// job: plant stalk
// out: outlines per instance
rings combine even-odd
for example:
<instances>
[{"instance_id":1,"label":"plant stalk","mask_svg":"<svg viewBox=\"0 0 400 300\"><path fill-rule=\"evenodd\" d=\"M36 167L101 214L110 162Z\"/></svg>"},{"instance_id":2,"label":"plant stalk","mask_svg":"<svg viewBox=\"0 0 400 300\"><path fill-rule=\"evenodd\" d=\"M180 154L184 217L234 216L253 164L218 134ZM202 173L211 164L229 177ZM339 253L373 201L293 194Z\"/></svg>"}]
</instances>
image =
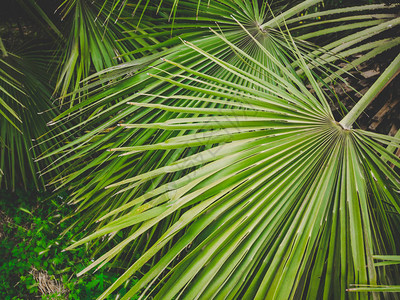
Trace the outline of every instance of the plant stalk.
<instances>
[{"instance_id":1,"label":"plant stalk","mask_svg":"<svg viewBox=\"0 0 400 300\"><path fill-rule=\"evenodd\" d=\"M353 124L365 109L379 94L397 75L400 71L400 54L399 53L395 59L392 62L380 76L370 88L358 102L339 123L344 129L351 129Z\"/></svg>"}]
</instances>

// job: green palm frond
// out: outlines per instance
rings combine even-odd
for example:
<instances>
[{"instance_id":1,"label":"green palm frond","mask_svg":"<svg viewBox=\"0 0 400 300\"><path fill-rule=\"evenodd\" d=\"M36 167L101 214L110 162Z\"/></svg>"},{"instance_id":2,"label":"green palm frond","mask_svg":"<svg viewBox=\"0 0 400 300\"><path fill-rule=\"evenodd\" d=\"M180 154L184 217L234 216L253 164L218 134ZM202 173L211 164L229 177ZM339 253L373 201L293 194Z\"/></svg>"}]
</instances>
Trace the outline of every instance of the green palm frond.
<instances>
[{"instance_id":1,"label":"green palm frond","mask_svg":"<svg viewBox=\"0 0 400 300\"><path fill-rule=\"evenodd\" d=\"M179 39L175 38L174 43L179 45L152 55L113 68L113 72L117 72L117 76L113 74L100 78L100 85L107 83L105 90L101 87L95 90L98 94L75 106L65 112L55 119L53 124L58 124L65 116L68 121L84 114L90 116L80 124L88 128L93 128L96 124L103 123L103 125L92 130L86 135L60 148L64 155L68 154L73 149L81 143L93 138L100 139L104 145L112 135L103 136L103 130L111 128L127 116L133 114L136 108L126 109L120 106L125 102L144 97L140 94L136 94L114 105L115 101L140 89L142 93L159 94L170 86L155 78L148 77L143 71L132 77L128 75L132 72L136 72L152 61L151 67L148 71L156 75L164 72L173 73L182 72L179 67L172 66L156 59L164 56L169 59L178 57L177 62L188 64L200 71L206 71L210 74L218 73L219 77L228 80L232 80L232 75L224 70L213 67L210 63L202 61L201 55L190 49L184 47ZM259 51L254 42L235 20L231 19L225 22L230 30L224 30L224 35L232 44L228 44L210 32L207 27L186 37L198 40L197 44L203 47L208 51L217 55L221 58L227 58L231 63L236 64L252 73L260 73L258 65L253 62L262 62L274 66L270 61L270 57L276 56L284 65L289 64L293 59L282 41L282 33L272 28L267 35L255 33L257 41L269 48L272 54L268 56L264 53ZM240 59L232 49L233 45L240 51L251 52L255 51L254 56L250 61ZM175 95L179 97L184 96L196 97L197 91L189 94L182 89L168 92L169 96ZM122 72L129 77L124 80L114 85L115 77L120 77ZM60 160L60 163L65 164L72 161L74 157ZM237 7L233 5L226 15L233 13ZM316 1L307 1L308 5L312 5ZM242 15L241 21L246 22L246 17ZM195 105L196 101L193 97L191 105ZM121 108L125 109L124 113L118 113ZM94 89L95 85L89 84L89 88ZM76 127L71 127L69 132L73 132ZM304 9L304 4L297 9ZM299 42L299 47L306 46ZM83 157L79 153L76 157ZM100 146L100 141L95 143ZM306 47L303 51L309 51ZM91 143L90 148L95 145ZM274 71L279 72L279 68ZM84 169L89 169L92 165Z\"/></svg>"},{"instance_id":2,"label":"green palm frond","mask_svg":"<svg viewBox=\"0 0 400 300\"><path fill-rule=\"evenodd\" d=\"M149 172L144 168L131 178L123 171L103 183L108 185L106 191L125 195L126 203L113 206L113 211L104 210L100 221L109 220L104 226L69 248L75 247L100 237L124 231L126 238L80 273L103 266L129 246L141 249L142 256L132 263L125 273L98 298L103 299L146 265L148 271L122 299L128 299L139 292L160 299L184 298L189 299L233 298L238 299L346 298L346 290L352 285L386 284L388 274L375 269L373 253L395 253L396 247L392 230L380 224L390 224L389 213L400 213L399 175L386 165L384 159L400 167L400 159L390 153L382 144L400 146L400 139L349 128L352 123L345 118L345 129L332 116L328 101L292 39L288 43L315 93L309 93L297 73L285 67L280 74L259 63L260 70L281 84L276 85L259 74L246 71L188 42L187 46L215 65L240 79L240 84L222 79L169 60L164 62L183 70L181 74L149 75L178 88L197 93L198 106L189 106L173 97L152 95L139 102L131 103L141 117L120 124L130 135L132 146L111 148L140 165L159 152L163 162L153 163ZM360 102L367 103L380 91L380 84L400 69L399 55ZM152 137L159 132L167 139L154 139L148 144L138 144L135 140L149 133ZM241 59L252 61L252 56L240 51ZM163 121L156 117L159 111L166 111ZM274 59L276 69L283 67L279 59ZM359 299L368 299L368 294L358 293ZM356 107L349 115L356 116L359 112ZM228 43L222 35L216 34L219 39ZM257 44L263 52L268 53L262 45Z\"/></svg>"},{"instance_id":3,"label":"green palm frond","mask_svg":"<svg viewBox=\"0 0 400 300\"><path fill-rule=\"evenodd\" d=\"M1 90L0 99L0 113L4 119L5 119L13 126L18 130L19 130L17 125L21 120L17 113L13 110L8 102L13 102L18 105L23 106L12 94L7 90L11 90L15 92L24 93L21 88L21 83L11 76L5 71L5 67L16 70L5 61L9 55L0 37L0 48L2 53L2 57L0 59L0 92Z\"/></svg>"},{"instance_id":4,"label":"green palm frond","mask_svg":"<svg viewBox=\"0 0 400 300\"><path fill-rule=\"evenodd\" d=\"M37 160L54 159L42 171L43 176L67 165L67 170L57 174L51 183L60 188L68 187L72 192L71 201L93 234L73 246L96 240L96 252L100 253L105 245L117 245L84 271L117 259L131 268L101 296L106 296L141 269L149 270L125 298L140 291L162 298L199 295L206 299L219 296L244 297L343 297L351 284L386 284L392 273L375 270L372 253L390 254L396 251L391 215L399 213L398 176L385 162L399 166L399 160L380 144L398 147L400 140L349 128L353 121L340 124L334 120L330 105L332 101L321 87L364 61L399 45L400 39L391 35L400 20L393 12L398 6L373 5L323 11L318 0L275 2L275 7L256 1L178 1L164 1L160 7L150 0L133 3L134 16L116 16L109 1L103 8L81 0L68 6L75 14L75 30L71 35L67 52L58 87L64 97L71 96L71 108L61 113L50 123L55 130L68 125L62 133L67 138ZM342 69L335 64L339 59L349 59L360 53L367 53ZM124 63L116 66L112 53L115 49ZM96 16L105 24L104 31L92 21ZM76 37L91 36L94 47ZM142 256L136 262L129 254L134 252ZM379 88L374 88L367 98L376 94ZM119 233L126 240L112 239Z\"/></svg>"},{"instance_id":5,"label":"green palm frond","mask_svg":"<svg viewBox=\"0 0 400 300\"><path fill-rule=\"evenodd\" d=\"M98 14L99 6L91 1L80 0L78 1L65 1L63 6L59 8L60 12L69 25L69 32L66 44L61 46L59 52L62 57L60 63L60 68L57 82L55 92L61 99L61 104L64 104L64 98L72 92L78 89L82 80L92 74L113 66L148 54L145 50L141 54L133 55L127 53L133 49L147 47L159 42L154 38L143 38L135 40L129 39L122 39L126 36L122 33L134 29L129 23L123 22L115 23L115 19L108 17L104 14ZM74 103L74 98L83 95L77 95L71 99L68 107ZM108 7L103 7L103 12L107 11Z\"/></svg>"},{"instance_id":6,"label":"green palm frond","mask_svg":"<svg viewBox=\"0 0 400 300\"><path fill-rule=\"evenodd\" d=\"M0 99L6 103L18 117L17 127L5 116L0 118L0 168L4 174L0 178L0 183L2 187L14 189L18 186L26 188L32 185L39 189L44 187L44 178L39 178L38 173L45 165L51 163L53 159L47 159L40 163L34 162L37 155L52 151L55 145L44 140L52 137L61 140L63 127L57 128L49 132L47 125L49 118L55 117L59 112L50 101L52 88L48 80L49 69L48 58L50 52L46 53L41 50L27 50L16 53L8 52L8 56L0 59Z\"/></svg>"},{"instance_id":7,"label":"green palm frond","mask_svg":"<svg viewBox=\"0 0 400 300\"><path fill-rule=\"evenodd\" d=\"M400 264L400 256L398 255L375 255L372 257L376 260L380 260L383 262L379 262L375 263L375 266L383 266L396 264Z\"/></svg>"},{"instance_id":8,"label":"green palm frond","mask_svg":"<svg viewBox=\"0 0 400 300\"><path fill-rule=\"evenodd\" d=\"M59 115L51 124L56 127L61 124L70 124L64 135L72 137L56 150L42 157L57 156L56 163L48 165L43 174L68 164L68 170L55 177L53 182L58 184L59 188L69 185L75 192L71 202L80 203L80 209L87 212L85 219L90 223L98 219L103 209L111 210L124 204L134 194L119 194L115 197L111 197L116 191L112 189L104 190L105 186L157 166L170 163L184 154L184 150L172 156L158 152L143 154L143 160L117 156L103 150L121 147L132 143L130 138L135 137L134 145L146 144L152 141L162 142L179 134L175 132L161 132L156 129L146 131L139 129L127 132L117 126L124 122L139 122L144 123L162 121L186 113L160 111L156 114L149 114L154 111L145 107L139 110L137 106L125 106L127 102L147 103L154 100L170 99L178 105L201 108L205 105L198 98L204 88L210 88L200 80L196 81L197 89L186 89L184 85L198 75L187 77L185 67L218 78L222 81L211 88L218 89L220 85L230 82L240 87L244 85L249 89L260 87L207 60L196 50L184 46L180 38L191 41L198 47L220 59L266 81L271 81L273 86L282 83L274 77L276 73L287 79L296 77L296 72L302 76L298 81L307 80L287 43L288 29L299 35L310 27L295 29L299 22L317 21L321 18L328 16L334 20L339 14L345 14L346 10L333 10L299 16L305 10L315 7L321 1L309 0L292 4L282 13L278 4L275 12L266 5L257 7L252 1L224 1L201 5L197 19L192 12L198 8L190 1L179 1L181 9L175 17L174 32L177 36L170 37L172 24L168 22L168 14L150 15L141 19L141 27L146 29L142 32L131 30L126 32L126 40L134 40L155 38L161 42L149 46L133 48L129 55L147 55L100 72L85 81L85 86L76 92L77 97L82 91L89 92L91 96ZM367 50L363 47L354 50L348 50L354 39L353 35L347 45L330 42L329 50L335 49L334 54L317 49L312 44L296 39L296 44L310 69L320 76L319 80L330 80L332 64L342 50L347 51L344 56ZM393 10L394 6L372 5L349 9L351 13L361 13L361 17L337 21L346 22L362 19L365 13ZM172 88L168 82L158 79L167 76L179 76L174 80L180 84ZM388 38L385 50L398 45L399 40ZM208 108L223 108L229 103L214 101ZM368 48L377 53L383 43L378 42ZM393 15L387 14L379 20L393 22ZM368 23L361 26L373 31L377 25ZM370 35L358 35L359 42L366 40ZM174 62L174 64L159 61L161 57ZM150 5L146 9L154 12L157 8ZM315 59L317 54L321 63L318 68ZM155 28L151 27L154 22L155 17L159 25ZM345 34L349 32L343 28L337 32ZM303 86L302 91L306 96L309 92ZM291 64L293 68L290 72L285 71ZM78 132L87 131L76 139ZM94 205L102 209L93 209ZM217 19L218 25L213 24ZM215 28L210 31L209 26Z\"/></svg>"},{"instance_id":9,"label":"green palm frond","mask_svg":"<svg viewBox=\"0 0 400 300\"><path fill-rule=\"evenodd\" d=\"M398 291L400 215L400 158L392 153L400 147L400 131L393 137L362 130L353 125L368 105L400 71L399 54L351 110L333 111L332 104L340 101L331 86L344 83L357 67L383 53L399 49L400 4L374 4L332 9L324 0L130 0L62 0L57 11L65 23L64 27L50 16L45 4L33 0L17 1L32 19L18 33L34 37L36 46L20 51L9 51L8 45L21 44L23 39L13 32L5 43L0 39L0 188L35 185L38 190L47 185L69 190L71 204L77 205L75 226L89 231L87 236L71 245L68 249L84 245L93 249L95 260L77 275L108 266L121 266L120 277L103 292L98 299L106 299L123 286L128 292L121 298L190 299L374 299ZM40 42L49 40L59 49L50 54ZM139 274L139 279L133 284L128 281Z\"/></svg>"},{"instance_id":10,"label":"green palm frond","mask_svg":"<svg viewBox=\"0 0 400 300\"><path fill-rule=\"evenodd\" d=\"M52 180L60 188L67 185L72 189L77 188L71 198L71 203L79 203L79 210L84 212L84 218L88 224L94 223L101 216L101 212L107 212L124 204L129 198L128 194L120 194L115 197L109 197L116 193L115 189L103 189L109 184L116 181L131 177L140 172L172 162L185 152L177 151L173 156L165 155L161 152L153 153L145 153L143 159L139 161L135 158L125 157L121 158L103 150L113 147L119 147L129 143L132 136L137 136L137 144L146 144L150 140L157 140L161 142L177 134L168 132L164 133L153 131L144 132L140 130L128 133L115 126L127 118L141 120L145 123L153 118L166 119L162 112L154 116L148 113L152 110L138 111L137 107L126 107L125 103L130 101L147 102L147 95L154 97L168 97L191 107L200 107L204 106L197 99L199 92L173 88L167 83L156 78L165 72L179 74L184 72L181 68L159 60L155 61L149 69L143 71L139 69L144 67L140 59L124 65L139 67L138 74L123 81L123 88L120 83L107 85L105 91L73 107L56 118L53 126L57 126L61 118L65 117L69 120L83 115L90 116L76 126L70 126L66 134L71 134L75 138L71 143L63 144L58 150L42 157L47 159L55 154L61 154L54 163L47 166L42 173L52 172L56 168L69 165L67 174L62 172ZM196 44L201 46L232 63L237 65L254 74L259 74L267 80L273 80L273 75L261 72L261 65L265 62L277 72L281 73L270 60L278 59L281 63L281 70L295 58L290 58L290 49L285 49L283 34L276 30L267 37L267 46L262 39L255 40L268 47L268 40L278 39L277 47L272 47L276 43L271 43L272 54L261 52L250 60L241 58L235 52L242 51L241 47L245 47L245 51L258 51L255 43L235 20L230 20L234 26L230 33L224 32L224 38L231 40L228 44L218 37L212 36L206 28L208 38L199 40ZM142 58L146 62L165 54L167 59L177 58L175 61L185 64L189 63L199 71L204 71L229 81L233 81L237 84L248 84L240 78L237 78L225 70L215 66L211 63L203 60L202 56L195 51L187 48L183 45L178 45L169 55L167 50L153 56ZM75 130L87 130L87 134L76 138ZM132 95L120 102L116 102L139 89L140 93ZM211 107L222 107L226 104L216 101ZM248 45L240 43L240 37L247 39ZM184 83L188 79L184 76L178 80ZM155 75L151 77L147 76L146 71ZM149 183L145 188L150 188L153 183ZM161 231L155 231L155 235L160 235ZM309 93L305 88L303 93ZM119 172L113 172L117 167ZM132 193L140 192L142 188ZM99 226L109 220L104 220ZM303 43L299 42L299 48Z\"/></svg>"}]
</instances>

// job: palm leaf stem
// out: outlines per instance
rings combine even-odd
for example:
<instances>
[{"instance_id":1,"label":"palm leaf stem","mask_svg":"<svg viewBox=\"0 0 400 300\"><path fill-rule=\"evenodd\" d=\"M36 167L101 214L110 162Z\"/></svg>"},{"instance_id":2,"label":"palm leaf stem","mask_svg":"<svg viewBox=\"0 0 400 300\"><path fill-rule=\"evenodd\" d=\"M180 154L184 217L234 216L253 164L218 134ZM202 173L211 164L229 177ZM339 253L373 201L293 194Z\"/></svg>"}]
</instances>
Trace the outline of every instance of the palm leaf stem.
<instances>
[{"instance_id":1,"label":"palm leaf stem","mask_svg":"<svg viewBox=\"0 0 400 300\"><path fill-rule=\"evenodd\" d=\"M386 86L396 77L400 70L400 53L392 62L371 87L367 92L360 100L351 110L339 123L344 129L351 129L352 125L357 119L365 109L376 97L384 88Z\"/></svg>"}]
</instances>

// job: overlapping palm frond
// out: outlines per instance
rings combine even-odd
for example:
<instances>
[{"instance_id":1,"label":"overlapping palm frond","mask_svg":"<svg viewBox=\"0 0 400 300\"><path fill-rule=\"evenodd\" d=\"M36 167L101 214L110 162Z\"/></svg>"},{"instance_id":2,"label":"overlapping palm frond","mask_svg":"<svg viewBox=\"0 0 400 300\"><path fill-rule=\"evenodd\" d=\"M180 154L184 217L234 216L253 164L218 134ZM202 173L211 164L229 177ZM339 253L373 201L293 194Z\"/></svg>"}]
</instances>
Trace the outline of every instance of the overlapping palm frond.
<instances>
[{"instance_id":1,"label":"overlapping palm frond","mask_svg":"<svg viewBox=\"0 0 400 300\"><path fill-rule=\"evenodd\" d=\"M168 43L150 48L156 53L113 68L113 72L100 77L100 85L88 83L88 88L94 95L61 114L54 121L54 126L84 116L88 116L76 126L71 126L66 133L75 135L76 130L88 129L88 133L59 148L45 157L60 154L57 164L50 165L45 169L44 173L62 165L70 165L68 178L62 172L54 181L61 181L62 185L82 186L82 174L93 179L89 185L85 178L86 189L78 190L73 200L83 200L82 207L92 204L110 200L106 207L117 207L126 201L126 196L109 199L115 191L103 189L109 180L130 176L145 168L149 168L151 164L135 164L132 168L132 161L128 158L120 159L104 151L111 145L118 147L128 142L133 134L137 136L136 143L145 143L150 139L165 140L170 134L157 134L136 132L128 135L119 128L114 127L123 120L149 120L155 117L161 120L167 115L148 116L148 108L140 111L135 107L125 107L127 101L142 101L147 98L146 93L174 97L179 101L190 106L200 105L196 98L199 92L173 88L156 77L163 73L179 74L183 72L179 67L163 62L157 58L164 57L186 65L209 74L218 74L219 78L227 80L236 80L229 72L203 60L202 56L193 50L184 46L179 38L174 37L166 41L172 43L173 47L166 50L162 47L169 47ZM238 57L231 47L213 34L201 22L197 25L198 31L190 32L197 27L190 26L186 29L187 23L182 25L181 37L196 40L196 44L219 57L223 58L253 74L260 73L259 66L254 62L261 62L274 67L268 56L258 50L254 42L241 27L242 26L286 65L290 65L294 60L283 42L284 37L276 24L267 32L261 32L251 21L254 16L254 11L244 11L234 2L226 2L213 9L212 16L219 16L221 22L217 30L223 29L224 35L232 45L239 46L241 51L252 53L254 57L250 60ZM319 1L312 0L298 6L286 14L287 18ZM99 211L91 209L87 211L93 215L86 220L97 220ZM151 157L151 163L164 160L162 153ZM299 46L302 52L308 52L310 46L299 41ZM131 38L137 39L147 34L131 33ZM171 25L166 26L163 35L170 34ZM124 80L117 81L114 72L120 77L125 76ZM111 171L117 165L120 170L117 174ZM100 165L105 168L99 173L95 172ZM144 71L140 69L152 62L151 66ZM88 163L86 158L98 156ZM265 18L268 10L264 6L263 13ZM181 77L180 81L183 83L188 79ZM231 14L236 14L236 20L231 18ZM148 76L147 72L154 74L153 78ZM166 160L175 160L169 156ZM239 78L236 83L243 81ZM281 72L278 68L274 72ZM221 105L215 102L216 107ZM90 193L94 198L88 197ZM179 30L178 25L174 30ZM143 51L150 49L145 47ZM134 76L129 75L136 72Z\"/></svg>"},{"instance_id":2,"label":"overlapping palm frond","mask_svg":"<svg viewBox=\"0 0 400 300\"><path fill-rule=\"evenodd\" d=\"M314 26L301 27L298 22L309 22L312 26L318 18L329 16L332 22L352 22L370 18L363 13L392 9L392 6L377 5L353 8L350 12L362 13L359 17L335 18L345 10L321 12L315 15L297 16L303 11L321 2L317 0L308 0L286 5L282 11L282 1L274 8L263 2L261 6L252 1L212 1L208 4L202 1L198 9L196 1L180 1L174 25L168 23L169 15L163 12L162 7L168 12L176 1L164 1L157 14L158 7L148 3L145 10L154 14L136 16L131 24L136 24L139 18L144 31L127 31L127 39L156 38L162 42L140 48L136 48L127 54L138 55L144 51L149 51L153 54L111 68L111 72L101 71L97 82L87 81L86 87L77 91L90 91L92 96L58 116L54 121L54 126L85 116L78 125L70 127L67 133L75 137L76 130L88 129L86 134L61 147L50 155L59 155L58 164L48 166L44 173L56 166L70 165L68 172L60 174L54 181L66 185L84 187L76 191L73 201L80 202L83 208L98 205L112 209L126 202L126 196L109 197L117 191L111 189L106 191L103 189L108 183L129 177L157 162L163 164L178 157L165 157L161 154L145 154L150 163L145 165L129 158L119 158L103 150L111 147L119 147L129 142L132 136L136 136L135 145L147 143L149 139L163 141L175 133L162 134L154 131L155 135L139 130L127 133L116 127L121 121L140 121L146 123L157 118L161 120L177 114L172 112L149 116L149 108L126 107L125 103L131 101L148 102L146 94L173 98L177 101L193 107L202 105L197 99L198 91L188 91L180 87L172 88L166 83L157 79L164 71L177 76L183 72L180 68L157 59L163 57L207 74L239 84L248 84L247 82L203 59L197 52L182 45L181 38L191 41L206 51L252 74L258 74L268 81L269 75L264 74L256 62L266 65L274 72L281 72L265 53L259 50L251 36L285 65L296 64L292 55L285 42L286 26L299 36ZM314 69L316 56L322 52L310 44L297 40L298 47L307 63ZM385 13L377 22L359 24L357 28L372 29L382 22L393 22L395 16ZM317 73L321 75L331 74L328 59L321 58ZM330 63L337 59L341 49L350 51L344 44L339 50L332 42L328 48L336 51L329 57ZM232 44L226 43L209 31L209 25L216 31L222 30L224 37ZM147 31L147 24L153 24L153 16L160 25L156 26L151 33ZM239 50L250 54L252 60L238 56ZM99 217L98 210L89 210L93 221ZM352 28L342 27L337 32L345 34ZM398 40L391 40L391 46L398 45ZM367 39L367 35L361 35L359 42ZM183 76L178 81L183 83L188 80ZM359 48L346 54L366 50ZM173 34L179 35L170 37L173 26ZM222 105L215 102L214 108ZM356 45L349 41L348 46ZM155 76L149 77L147 71ZM240 49L233 50L233 45ZM320 66L327 65L327 70ZM129 18L123 21L130 22ZM195 16L197 9L199 14ZM115 169L119 170L117 175Z\"/></svg>"},{"instance_id":3,"label":"overlapping palm frond","mask_svg":"<svg viewBox=\"0 0 400 300\"><path fill-rule=\"evenodd\" d=\"M59 9L62 18L66 20L69 25L67 37L66 45L63 44L59 50L61 58L58 78L55 90L56 95L60 97L62 105L66 95L78 89L81 81L85 78L94 73L134 58L132 55L126 55L122 58L119 56L123 53L125 54L133 48L148 46L144 39L139 41L132 41L118 42L124 37L123 32L132 28L121 22L116 24L112 18L107 18L107 15L101 14L97 14L100 8L94 3L84 0L77 1L66 1ZM69 107L74 103L75 98L80 96L79 94L70 99ZM106 12L107 7L103 8ZM142 53L143 56L148 53Z\"/></svg>"},{"instance_id":4,"label":"overlapping palm frond","mask_svg":"<svg viewBox=\"0 0 400 300\"><path fill-rule=\"evenodd\" d=\"M190 43L185 44L210 62L242 80L240 84L201 72L168 59L164 62L181 69L183 73L176 75L166 73L162 76L148 74L178 88L198 92L196 99L201 105L191 108L173 97L153 96L141 102L125 103L137 108L143 107L150 120L145 123L138 119L120 124L127 132L139 129L141 134L163 132L169 137L165 140L110 149L139 163L148 163L145 153L150 155L162 151L165 158L177 157L129 178L106 182L108 189L126 195L128 201L103 216L100 220L110 219L109 223L70 247L75 247L97 238L126 230L126 238L87 268L82 273L103 265L147 235L142 254L113 285L98 298L102 300L143 267L149 267L144 275L122 299L128 299L137 293L157 299L210 299L219 298L242 299L345 299L350 285L369 285L386 284L395 273L381 271L374 262L374 253L386 254L395 253L397 245L393 235L390 213L400 214L400 176L385 164L385 159L399 167L400 160L381 144L400 146L400 139L350 128L360 110L354 109L340 122L334 120L327 99L293 40L286 40L315 92L309 92L300 77L255 41L257 46L285 76L258 62L220 35L215 35L229 45L244 60L253 61L265 75L280 85L273 84L263 76L246 71ZM400 54L359 102L368 104L380 90L385 81L399 70ZM159 111L173 113L163 120L152 117ZM357 299L369 299L364 290L355 290ZM153 230L164 224L165 231L159 237Z\"/></svg>"},{"instance_id":5,"label":"overlapping palm frond","mask_svg":"<svg viewBox=\"0 0 400 300\"><path fill-rule=\"evenodd\" d=\"M46 159L43 164L34 162L37 155L53 150L53 144L42 140L54 137L60 141L62 136L61 132L66 129L61 127L48 131L47 122L59 114L59 110L51 103L51 93L54 88L52 77L55 66L51 43L57 44L61 42L63 35L48 15L48 10L51 5L46 6L43 2L39 4L34 1L16 1L9 7L2 7L1 32L4 42L0 37L0 140L0 187L8 189L35 187L39 189L44 189L44 178L39 178L38 172L46 164L51 163L53 159ZM41 4L47 9L42 10ZM37 137L40 141L36 142Z\"/></svg>"},{"instance_id":6,"label":"overlapping palm frond","mask_svg":"<svg viewBox=\"0 0 400 300\"><path fill-rule=\"evenodd\" d=\"M39 178L38 173L47 164L51 163L53 159L47 159L40 163L34 162L35 156L54 150L54 144L44 141L50 137L61 138L64 128L60 127L48 132L47 121L51 118L56 116L59 112L50 101L51 97L52 87L49 82L49 64L48 57L51 53L45 53L41 50L25 50L16 54L9 52L7 56L0 59L1 80L0 85L0 98L14 111L16 116L12 119L5 117L0 118L0 168L4 173L0 179L0 183L2 187L15 189L16 185L25 188L29 185L34 185L37 189L44 188L44 178ZM13 122L16 118L20 122Z\"/></svg>"},{"instance_id":7,"label":"overlapping palm frond","mask_svg":"<svg viewBox=\"0 0 400 300\"><path fill-rule=\"evenodd\" d=\"M140 291L164 299L180 296L209 298L223 296L234 298L275 297L279 299L309 297L343 297L351 284L386 284L393 274L374 269L373 254L394 254L396 247L391 229L393 219L386 213L399 213L398 176L384 161L399 165L399 160L382 147L380 143L399 146L398 139L350 129L348 121L342 126L333 119L327 96L320 86L374 56L399 45L400 40L391 34L400 20L394 12L397 6L374 5L324 11L319 0L276 2L270 7L266 1L216 1L180 0L166 0L160 5L150 1L138 1L133 4L134 17L115 15L109 1L103 7L95 6L106 24L104 33L114 20L125 31L116 55L127 62L102 71L114 51L88 51L86 42L75 40L76 36L92 30L78 30L71 36L70 45L78 45L64 60L66 66L60 76L63 96L76 89L71 98L73 106L56 117L51 124L54 128L69 124L63 134L69 137L53 151L43 154L40 159L58 158L42 170L44 175L60 167L69 166L55 177L52 183L72 190L71 203L78 203L77 210L94 233L76 245L100 239L103 246L119 233L125 239L96 261L90 268L101 266L123 254L135 252L142 255L136 262L129 254L125 263L130 266L125 274L101 296L106 296L142 268L148 271L125 298ZM366 53L341 70L334 64L339 59L350 59L358 53ZM95 28L95 49L101 49L101 29ZM92 9L90 15L74 6L75 11L85 15L86 23L98 14ZM113 45L121 33L110 29L109 45ZM88 78L78 89L79 81L96 70L100 72ZM82 0L82 5L92 5Z\"/></svg>"},{"instance_id":8,"label":"overlapping palm frond","mask_svg":"<svg viewBox=\"0 0 400 300\"><path fill-rule=\"evenodd\" d=\"M4 119L8 121L11 125L18 129L18 127L15 123L19 124L21 121L20 117L17 114L11 107L11 106L7 103L11 101L6 101L6 97L13 102L21 106L24 106L7 90L17 91L23 93L21 87L21 83L7 73L4 68L5 66L9 67L8 62L7 64L6 59L9 55L0 37L0 46L2 57L1 55L0 62L1 66L0 71L0 88L1 92L0 97L0 113Z\"/></svg>"}]
</instances>

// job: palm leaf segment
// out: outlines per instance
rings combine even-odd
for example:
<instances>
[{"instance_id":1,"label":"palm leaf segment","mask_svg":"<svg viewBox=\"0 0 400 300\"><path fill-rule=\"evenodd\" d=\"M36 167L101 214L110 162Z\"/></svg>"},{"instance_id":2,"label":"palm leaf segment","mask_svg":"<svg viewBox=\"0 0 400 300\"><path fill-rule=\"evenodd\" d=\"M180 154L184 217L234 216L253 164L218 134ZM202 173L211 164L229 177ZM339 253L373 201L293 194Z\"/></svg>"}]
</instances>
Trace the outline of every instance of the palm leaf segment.
<instances>
[{"instance_id":1,"label":"palm leaf segment","mask_svg":"<svg viewBox=\"0 0 400 300\"><path fill-rule=\"evenodd\" d=\"M385 164L383 158L400 167L400 160L382 147L381 143L400 145L398 139L354 129L344 129L333 118L326 98L308 68L295 43L289 42L315 92L311 94L293 71L284 76L273 72L218 34L217 35L243 58L253 62L279 86L230 64L192 44L185 43L192 49L247 84L240 85L205 74L171 61L166 62L184 70L195 85L179 82L180 76L159 77L174 86L199 93L197 101L203 104L200 108L184 106L172 99L149 103L130 103L154 111L185 112L186 117L171 118L165 121L120 125L128 130L135 128L183 133L158 143L113 149L128 157L137 157L141 151L153 150L172 151L204 145L207 149L185 157L159 168L113 184L109 188L123 186L122 193L134 190L149 181L159 182L157 188L141 194L101 218L113 220L91 235L73 245L74 247L101 236L133 226L133 230L124 241L98 259L82 273L107 262L135 240L174 214L179 217L168 221L169 225L161 237L157 238L114 284L99 297L103 299L152 259L165 247L169 248L122 299L127 299L140 291L146 294L154 294L156 299L171 299L175 297L187 299L238 298L244 299L335 298L346 299L346 289L352 284L370 284L385 283L389 274L374 270L373 253L395 252L388 211L400 212L399 176ZM257 45L278 68L287 68L256 41ZM391 69L397 70L400 64L398 56ZM358 297L367 299L369 295L361 293ZM215 102L225 105L213 108ZM176 259L181 255L185 256L176 264ZM188 134L187 129L197 130Z\"/></svg>"}]
</instances>

